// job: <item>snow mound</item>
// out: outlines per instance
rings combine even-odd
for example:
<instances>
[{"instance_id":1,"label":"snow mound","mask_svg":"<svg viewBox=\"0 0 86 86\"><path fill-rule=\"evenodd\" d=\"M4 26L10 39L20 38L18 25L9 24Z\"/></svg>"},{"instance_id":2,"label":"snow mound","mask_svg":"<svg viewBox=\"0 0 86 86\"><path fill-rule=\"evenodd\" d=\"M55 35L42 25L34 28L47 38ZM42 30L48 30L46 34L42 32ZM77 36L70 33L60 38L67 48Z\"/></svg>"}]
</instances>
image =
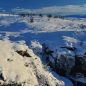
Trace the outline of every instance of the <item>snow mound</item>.
<instances>
[{"instance_id":1,"label":"snow mound","mask_svg":"<svg viewBox=\"0 0 86 86\"><path fill-rule=\"evenodd\" d=\"M78 40L72 37L64 36L63 35L64 40L68 42L75 43L80 42Z\"/></svg>"},{"instance_id":2,"label":"snow mound","mask_svg":"<svg viewBox=\"0 0 86 86\"><path fill-rule=\"evenodd\" d=\"M0 17L9 16L17 16L19 15L8 14L4 13L0 13Z\"/></svg>"},{"instance_id":3,"label":"snow mound","mask_svg":"<svg viewBox=\"0 0 86 86\"><path fill-rule=\"evenodd\" d=\"M14 43L10 41L5 39L6 40L0 40L0 50L1 48L0 55L0 80L1 84L6 83L14 82L17 83L22 83L23 85L24 86L49 86L47 85L52 86L60 85L58 86L64 86L64 85L63 81L61 81L55 78L49 71L45 70L43 65L39 57L34 54L32 50L28 48L28 45L27 47L24 41ZM26 51L27 49L27 54L28 52L31 56L32 57L28 57L24 56L24 57L20 55L15 51L19 50Z\"/></svg>"}]
</instances>

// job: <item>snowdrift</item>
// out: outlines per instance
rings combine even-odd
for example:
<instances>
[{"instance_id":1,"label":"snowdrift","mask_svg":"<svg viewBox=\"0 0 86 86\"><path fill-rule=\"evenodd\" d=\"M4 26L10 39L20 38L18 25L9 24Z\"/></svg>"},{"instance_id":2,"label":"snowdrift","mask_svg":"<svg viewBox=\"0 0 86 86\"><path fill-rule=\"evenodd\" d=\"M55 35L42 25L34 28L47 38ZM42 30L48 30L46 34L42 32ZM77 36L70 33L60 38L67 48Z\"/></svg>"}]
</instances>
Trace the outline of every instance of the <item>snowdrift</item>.
<instances>
[{"instance_id":1,"label":"snowdrift","mask_svg":"<svg viewBox=\"0 0 86 86\"><path fill-rule=\"evenodd\" d=\"M40 58L34 54L32 50L28 48L24 42L25 41L17 42L19 43L14 43L10 41L5 39L6 40L0 40L0 51L1 49L0 54L0 81L1 85L6 84L13 82L16 83L20 83L25 86L49 86L47 85L52 86L64 86L64 85L63 81L61 81L55 78L50 72L45 70L42 63L41 62ZM27 50L27 51L31 56L32 57L27 57L20 55L15 51L20 50L24 51Z\"/></svg>"}]
</instances>

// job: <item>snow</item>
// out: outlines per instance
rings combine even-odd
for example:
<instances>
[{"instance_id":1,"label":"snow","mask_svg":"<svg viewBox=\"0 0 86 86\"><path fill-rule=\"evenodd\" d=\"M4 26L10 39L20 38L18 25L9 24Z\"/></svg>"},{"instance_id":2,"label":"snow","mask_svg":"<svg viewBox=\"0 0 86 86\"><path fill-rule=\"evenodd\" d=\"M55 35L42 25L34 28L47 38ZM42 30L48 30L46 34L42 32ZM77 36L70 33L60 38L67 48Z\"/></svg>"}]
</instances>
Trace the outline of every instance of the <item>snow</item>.
<instances>
[{"instance_id":1,"label":"snow","mask_svg":"<svg viewBox=\"0 0 86 86\"><path fill-rule=\"evenodd\" d=\"M36 28L37 33L38 32L50 32L63 31L82 31L80 30L84 31L83 30L85 31L85 29L82 29L78 26L82 24L85 25L86 25L86 23L85 22L75 21L68 20L64 19L56 18L56 19L52 17L51 19L50 17L50 19L45 16L44 17L40 19L40 17L35 19L33 23L28 23L28 21L26 21L28 25L33 27ZM24 18L27 20L28 20L28 18Z\"/></svg>"},{"instance_id":2,"label":"snow","mask_svg":"<svg viewBox=\"0 0 86 86\"><path fill-rule=\"evenodd\" d=\"M0 50L1 48L0 57L0 67L2 70L3 76L6 82L7 83L11 81L14 81L18 83L27 81L29 79L31 83L35 86L36 83L37 85L37 80L35 79L35 75L31 72L34 72L29 68L28 70L24 65L25 63L23 57L19 55L15 52L13 48L14 44L15 43L11 43L11 42L7 40L3 41L0 40ZM11 62L6 60L9 60L7 59L13 60ZM29 74L28 72L29 70Z\"/></svg>"},{"instance_id":3,"label":"snow","mask_svg":"<svg viewBox=\"0 0 86 86\"><path fill-rule=\"evenodd\" d=\"M64 40L71 43L75 43L80 42L78 40L72 37L64 36L63 35Z\"/></svg>"},{"instance_id":4,"label":"snow","mask_svg":"<svg viewBox=\"0 0 86 86\"><path fill-rule=\"evenodd\" d=\"M8 14L4 13L0 13L0 17L2 17L6 16L4 17L9 16L17 16L19 15L15 15L7 13Z\"/></svg>"},{"instance_id":5,"label":"snow","mask_svg":"<svg viewBox=\"0 0 86 86\"><path fill-rule=\"evenodd\" d=\"M62 81L60 81L55 78L54 77L54 76L43 68L43 64L41 62L40 58L34 54L32 50L28 48L28 45L27 47L24 41L23 41L16 43L10 41L5 39L6 40L0 40L0 50L1 48L0 57L0 73L4 74L3 75L3 79L4 77L5 82L3 80L3 83L8 83L11 81L18 82L16 83L21 83L25 82L27 84L24 86L37 86L35 85L39 86L39 82L38 81L37 76L39 76L43 79L44 76L44 82L40 82L41 85L45 83L45 80L49 85L50 86L56 86L56 84L60 84L61 86L65 85L60 82ZM20 56L17 52L14 51L19 50L26 50L27 48L28 52L28 54L29 52L32 57L31 58L25 57ZM25 63L29 64L29 67L25 67ZM35 59L36 58L38 59Z\"/></svg>"},{"instance_id":6,"label":"snow","mask_svg":"<svg viewBox=\"0 0 86 86\"><path fill-rule=\"evenodd\" d=\"M31 46L30 46L32 50L33 48L33 50L37 55L37 53L41 53L42 51L42 45L38 42L35 40L36 41L31 41Z\"/></svg>"},{"instance_id":7,"label":"snow","mask_svg":"<svg viewBox=\"0 0 86 86\"><path fill-rule=\"evenodd\" d=\"M76 81L83 83L85 83L86 85L86 78L84 77L80 77L82 78L77 78Z\"/></svg>"},{"instance_id":8,"label":"snow","mask_svg":"<svg viewBox=\"0 0 86 86\"><path fill-rule=\"evenodd\" d=\"M18 82L16 83L21 83L25 82L26 83L25 86L47 86L44 84L48 83L49 85L50 86L56 86L56 84L59 84L61 86L73 86L73 85L70 80L61 76L60 76L57 74L54 75L51 71L45 69L47 68L43 67L45 66L40 58L40 55L37 54L40 54L42 51L42 43L46 43L49 47L50 49L55 51L55 57L57 54L68 53L60 48L60 47L66 45L76 46L78 48L79 52L85 52L86 48L86 38L85 40L86 35L85 32L86 28L82 29L80 26L81 24L86 25L86 21L82 19L79 20L75 19L76 20L69 19L51 18L50 19L46 16L41 17L37 16L33 16L34 20L34 22L32 23L30 23L30 17L25 17L23 18L19 16L10 16L6 14L5 16L3 13L3 18L1 14L0 15L0 39L3 39L1 40L0 41L0 50L1 48L0 55L0 73L2 73L5 80L6 81L1 80L0 81L1 82L3 81L3 83L8 83L11 81ZM30 57L24 57L20 55L16 52L18 50L26 51L32 56ZM80 45L80 42L82 42L82 45ZM25 66L29 65L28 66L28 67ZM19 28L18 26L19 24ZM17 27L14 27L15 26ZM52 61L52 58L51 59Z\"/></svg>"},{"instance_id":9,"label":"snow","mask_svg":"<svg viewBox=\"0 0 86 86\"><path fill-rule=\"evenodd\" d=\"M55 75L54 76L60 80L62 80L64 84L64 86L73 86L72 82L68 79L64 77L60 76L59 78L59 75L54 72L51 73Z\"/></svg>"}]
</instances>

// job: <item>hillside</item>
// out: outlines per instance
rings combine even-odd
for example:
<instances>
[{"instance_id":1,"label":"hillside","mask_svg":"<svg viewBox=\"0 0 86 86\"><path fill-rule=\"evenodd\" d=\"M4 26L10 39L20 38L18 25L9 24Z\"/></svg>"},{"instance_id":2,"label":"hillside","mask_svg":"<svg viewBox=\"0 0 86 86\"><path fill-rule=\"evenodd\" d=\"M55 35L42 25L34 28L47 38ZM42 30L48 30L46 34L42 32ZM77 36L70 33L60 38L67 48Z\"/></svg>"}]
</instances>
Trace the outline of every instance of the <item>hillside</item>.
<instances>
[{"instance_id":1,"label":"hillside","mask_svg":"<svg viewBox=\"0 0 86 86\"><path fill-rule=\"evenodd\" d=\"M69 57L67 63L68 61L68 64L67 64L70 69L75 65L75 54L80 55L84 55L86 51L86 38L85 40L86 34L85 35L86 25L86 19L80 18L58 18L51 16L51 17L44 15L43 16L37 15L31 15L27 16L23 15L16 15L0 14L0 50L1 48L0 55L0 70L1 76L0 81L2 85L3 86L3 84L9 84L16 83L20 85L21 86L24 84L24 86L73 86L72 82L64 76L59 73L59 69L57 69L55 68L59 66L56 63L55 65L55 61L58 57L63 63L64 58L60 59L61 55L63 57ZM77 49L77 52L73 52L69 50L70 48L74 48ZM45 50L46 46L48 48ZM72 63L70 65L69 61L70 62ZM48 53L44 52L47 51ZM68 49L64 49L67 48L69 48Z\"/></svg>"},{"instance_id":2,"label":"hillside","mask_svg":"<svg viewBox=\"0 0 86 86\"><path fill-rule=\"evenodd\" d=\"M6 86L9 86L6 84L10 83L8 84L18 83L16 84L21 84L20 86L24 85L25 86L64 86L64 84L61 80L57 80L52 74L45 69L39 57L34 54L32 50L28 48L24 42L14 43L10 41L5 39L6 40L0 40L0 50L1 48L0 57L0 81L1 85L0 86L3 86L4 83ZM24 56L24 57L16 52L16 51L20 51L20 50L22 51L26 51L27 49L27 53L29 53L31 57Z\"/></svg>"}]
</instances>

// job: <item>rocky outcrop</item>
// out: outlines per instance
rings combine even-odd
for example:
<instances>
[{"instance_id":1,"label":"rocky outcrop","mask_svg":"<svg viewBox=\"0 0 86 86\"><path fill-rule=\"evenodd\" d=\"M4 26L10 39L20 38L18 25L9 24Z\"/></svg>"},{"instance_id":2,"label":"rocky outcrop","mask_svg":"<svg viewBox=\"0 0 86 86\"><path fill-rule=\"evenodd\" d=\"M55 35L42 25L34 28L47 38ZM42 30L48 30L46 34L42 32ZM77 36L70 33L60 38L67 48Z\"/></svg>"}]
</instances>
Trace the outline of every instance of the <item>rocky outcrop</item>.
<instances>
[{"instance_id":1,"label":"rocky outcrop","mask_svg":"<svg viewBox=\"0 0 86 86\"><path fill-rule=\"evenodd\" d=\"M49 71L45 70L43 65L39 57L34 54L32 50L28 48L29 47L25 45L27 44L21 42L19 43L14 43L10 41L6 40L0 40L0 51L1 49L0 54L0 86L23 86L21 85L26 86L64 86L64 83L61 81L55 78ZM27 51L22 54L26 53L25 55L21 56L23 55L19 54L20 53L15 51ZM30 53L31 57L30 56L26 56L27 53L29 55Z\"/></svg>"}]
</instances>

